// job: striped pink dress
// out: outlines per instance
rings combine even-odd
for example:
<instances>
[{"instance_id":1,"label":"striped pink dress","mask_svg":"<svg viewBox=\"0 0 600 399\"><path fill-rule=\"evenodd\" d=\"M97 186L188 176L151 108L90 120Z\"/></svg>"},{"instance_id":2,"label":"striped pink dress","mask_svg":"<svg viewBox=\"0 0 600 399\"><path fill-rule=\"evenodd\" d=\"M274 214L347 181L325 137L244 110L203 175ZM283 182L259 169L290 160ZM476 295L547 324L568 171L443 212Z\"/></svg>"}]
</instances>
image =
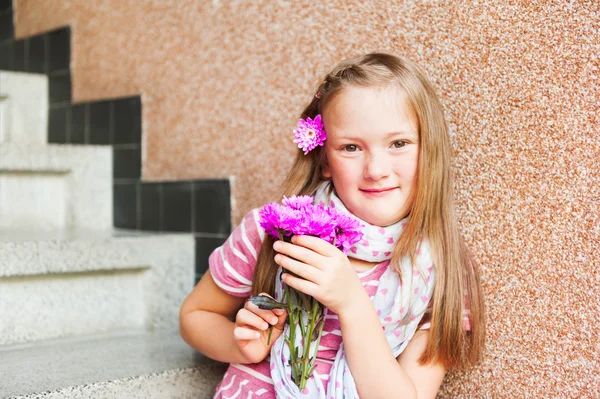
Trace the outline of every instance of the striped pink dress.
<instances>
[{"instance_id":1,"label":"striped pink dress","mask_svg":"<svg viewBox=\"0 0 600 399\"><path fill-rule=\"evenodd\" d=\"M264 238L264 231L258 222L258 209L254 209L245 216L240 224L222 246L214 250L209 259L209 266L211 274L216 284L227 293L235 296L250 297L252 280L258 252ZM214 398L238 398L243 399L256 398L267 399L276 398L273 383L270 374L270 357L257 364L231 364L217 388ZM326 388L329 377L329 373L342 339L338 317L335 313L328 311L317 356L314 376L322 380ZM389 265L389 261L385 261L364 272L357 272L364 288L371 297L375 294L381 276ZM427 324L420 327L427 328Z\"/></svg>"}]
</instances>

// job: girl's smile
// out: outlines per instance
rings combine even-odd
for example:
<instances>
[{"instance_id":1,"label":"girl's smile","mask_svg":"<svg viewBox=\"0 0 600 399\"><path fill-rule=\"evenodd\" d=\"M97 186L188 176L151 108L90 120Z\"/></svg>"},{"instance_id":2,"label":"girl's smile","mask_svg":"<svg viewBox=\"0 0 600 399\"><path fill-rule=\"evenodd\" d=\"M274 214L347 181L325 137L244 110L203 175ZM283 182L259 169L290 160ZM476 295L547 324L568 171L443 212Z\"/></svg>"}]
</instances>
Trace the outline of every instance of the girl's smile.
<instances>
[{"instance_id":1,"label":"girl's smile","mask_svg":"<svg viewBox=\"0 0 600 399\"><path fill-rule=\"evenodd\" d=\"M378 196L383 196L392 192L392 190L394 190L398 188L396 187L392 187L390 188L370 189L360 189L360 191L361 191L368 195L373 196L380 197Z\"/></svg>"}]
</instances>

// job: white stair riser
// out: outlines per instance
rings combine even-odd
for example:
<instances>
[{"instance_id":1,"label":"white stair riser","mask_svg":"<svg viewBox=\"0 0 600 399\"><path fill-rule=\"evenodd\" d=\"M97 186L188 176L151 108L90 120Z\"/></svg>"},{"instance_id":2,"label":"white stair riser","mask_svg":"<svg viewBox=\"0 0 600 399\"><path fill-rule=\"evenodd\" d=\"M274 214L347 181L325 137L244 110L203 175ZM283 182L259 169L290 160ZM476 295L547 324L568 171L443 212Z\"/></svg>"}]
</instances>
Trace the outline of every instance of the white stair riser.
<instances>
[{"instance_id":1,"label":"white stair riser","mask_svg":"<svg viewBox=\"0 0 600 399\"><path fill-rule=\"evenodd\" d=\"M0 201L0 228L60 228L65 227L103 229L112 228L112 149L107 146L40 145L26 144L0 144Z\"/></svg>"},{"instance_id":2,"label":"white stair riser","mask_svg":"<svg viewBox=\"0 0 600 399\"><path fill-rule=\"evenodd\" d=\"M23 343L63 337L96 334L132 328L146 328L147 320L143 279L146 272L139 270L96 273L64 274L0 279L0 336L0 345Z\"/></svg>"},{"instance_id":3,"label":"white stair riser","mask_svg":"<svg viewBox=\"0 0 600 399\"><path fill-rule=\"evenodd\" d=\"M0 95L0 143L9 141L10 112L9 111L9 101L7 96Z\"/></svg>"},{"instance_id":4,"label":"white stair riser","mask_svg":"<svg viewBox=\"0 0 600 399\"><path fill-rule=\"evenodd\" d=\"M15 72L0 71L0 97L7 97L2 103L3 110L10 116L4 120L0 137L0 142L25 143L45 144L47 140L48 110L48 80L47 75Z\"/></svg>"},{"instance_id":5,"label":"white stair riser","mask_svg":"<svg viewBox=\"0 0 600 399\"><path fill-rule=\"evenodd\" d=\"M56 236L52 239L25 240L16 233L14 242L0 241L0 346L11 343L42 341L58 336L94 334L111 329L142 327L147 330L160 329L178 329L179 310L182 302L193 288L194 276L195 241L193 236L186 234L149 235L136 232L136 236L100 235L94 232L79 231L79 239ZM68 318L58 320L54 313Z\"/></svg>"},{"instance_id":6,"label":"white stair riser","mask_svg":"<svg viewBox=\"0 0 600 399\"><path fill-rule=\"evenodd\" d=\"M7 228L36 227L44 229L52 229L63 228L68 225L67 213L68 211L67 174L61 173L54 173L0 172L0 228Z\"/></svg>"}]
</instances>

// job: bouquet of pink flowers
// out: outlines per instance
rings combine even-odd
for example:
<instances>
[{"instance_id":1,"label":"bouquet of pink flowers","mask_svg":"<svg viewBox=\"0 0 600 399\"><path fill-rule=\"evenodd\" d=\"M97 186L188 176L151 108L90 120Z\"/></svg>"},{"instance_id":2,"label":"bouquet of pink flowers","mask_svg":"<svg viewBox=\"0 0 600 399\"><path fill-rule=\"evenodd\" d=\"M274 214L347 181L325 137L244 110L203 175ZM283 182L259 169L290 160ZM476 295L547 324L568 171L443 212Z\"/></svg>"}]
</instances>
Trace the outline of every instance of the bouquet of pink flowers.
<instances>
[{"instance_id":1,"label":"bouquet of pink flowers","mask_svg":"<svg viewBox=\"0 0 600 399\"><path fill-rule=\"evenodd\" d=\"M309 235L318 237L341 249L345 255L353 245L362 239L363 235L360 230L363 227L358 220L348 215L339 213L333 208L326 208L322 205L313 205L313 198L309 196L293 196L289 198L283 197L282 204L271 203L263 207L260 212L260 224L266 232L276 240L282 240L289 241L293 235ZM290 350L290 363L293 381L303 390L314 369L314 363L320 342L324 321L324 306L315 299L284 284L284 304L263 296L251 298L259 307L272 309L276 307L285 307L288 312L289 333L284 339ZM296 338L299 328L301 336L300 345L296 346Z\"/></svg>"}]
</instances>

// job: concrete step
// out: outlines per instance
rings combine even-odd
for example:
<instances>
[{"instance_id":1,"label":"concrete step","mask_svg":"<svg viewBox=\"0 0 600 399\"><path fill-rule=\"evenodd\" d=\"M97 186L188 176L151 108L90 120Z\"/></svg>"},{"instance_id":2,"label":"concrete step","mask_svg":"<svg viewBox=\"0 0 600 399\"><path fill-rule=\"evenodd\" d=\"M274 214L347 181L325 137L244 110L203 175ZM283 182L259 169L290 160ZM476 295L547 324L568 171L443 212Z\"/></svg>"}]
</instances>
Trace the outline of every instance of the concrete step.
<instances>
[{"instance_id":1,"label":"concrete step","mask_svg":"<svg viewBox=\"0 0 600 399\"><path fill-rule=\"evenodd\" d=\"M53 232L40 230L12 229L0 231L0 345L33 342L63 337L80 336L133 329L177 329L179 309L183 300L193 289L195 245L193 236L189 234L158 234L114 229L106 230L58 230Z\"/></svg>"},{"instance_id":2,"label":"concrete step","mask_svg":"<svg viewBox=\"0 0 600 399\"><path fill-rule=\"evenodd\" d=\"M40 229L59 229L69 227L104 229L112 227L112 148L107 146L46 145L14 143L1 143L0 148L0 228L13 228L28 227Z\"/></svg>"},{"instance_id":3,"label":"concrete step","mask_svg":"<svg viewBox=\"0 0 600 399\"><path fill-rule=\"evenodd\" d=\"M48 77L43 74L39 74L16 72L0 71L0 143L9 142L31 144L43 144L47 142L48 109Z\"/></svg>"},{"instance_id":4,"label":"concrete step","mask_svg":"<svg viewBox=\"0 0 600 399\"><path fill-rule=\"evenodd\" d=\"M0 348L0 398L68 398L72 399L105 398L117 399L154 398L211 398L227 366L207 358L188 346L177 333L160 331L152 333L131 331L125 334L100 336L83 339L67 339L27 345Z\"/></svg>"}]
</instances>

